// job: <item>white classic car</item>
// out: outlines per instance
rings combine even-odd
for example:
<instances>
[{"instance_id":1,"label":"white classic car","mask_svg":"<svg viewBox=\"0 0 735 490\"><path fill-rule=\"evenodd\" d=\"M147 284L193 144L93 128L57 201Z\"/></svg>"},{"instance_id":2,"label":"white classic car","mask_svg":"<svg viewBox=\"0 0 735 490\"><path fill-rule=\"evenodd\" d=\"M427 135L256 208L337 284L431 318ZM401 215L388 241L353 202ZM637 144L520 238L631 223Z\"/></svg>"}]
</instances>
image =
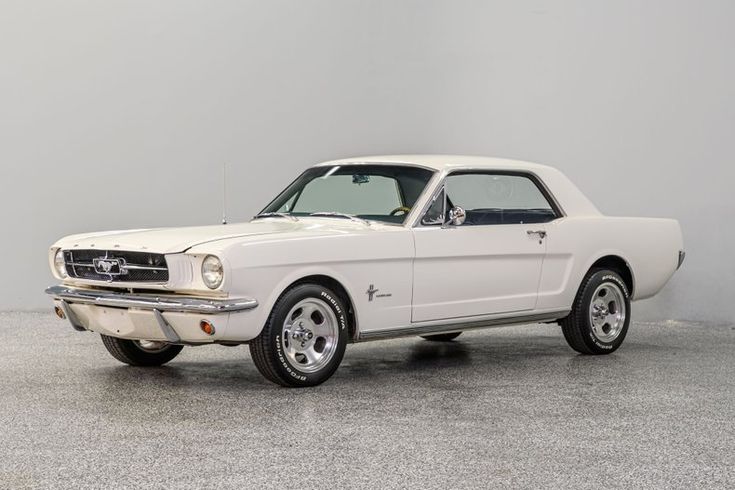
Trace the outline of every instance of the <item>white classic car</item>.
<instances>
[{"instance_id":1,"label":"white classic car","mask_svg":"<svg viewBox=\"0 0 735 490\"><path fill-rule=\"evenodd\" d=\"M248 223L186 228L120 231L66 237L50 247L50 267L62 284L46 289L54 300L56 314L78 330L98 332L111 355L125 363L138 366L157 366L172 360L185 345L248 344L257 369L269 380L287 386L312 386L327 380L340 365L347 343L416 335L432 341L450 341L468 329L526 323L558 322L570 347L584 354L609 354L624 341L631 317L631 302L657 294L682 264L684 253L679 223L669 219L605 217L561 172L546 166L510 160L459 156L382 156L331 161L309 168Z\"/></svg>"}]
</instances>

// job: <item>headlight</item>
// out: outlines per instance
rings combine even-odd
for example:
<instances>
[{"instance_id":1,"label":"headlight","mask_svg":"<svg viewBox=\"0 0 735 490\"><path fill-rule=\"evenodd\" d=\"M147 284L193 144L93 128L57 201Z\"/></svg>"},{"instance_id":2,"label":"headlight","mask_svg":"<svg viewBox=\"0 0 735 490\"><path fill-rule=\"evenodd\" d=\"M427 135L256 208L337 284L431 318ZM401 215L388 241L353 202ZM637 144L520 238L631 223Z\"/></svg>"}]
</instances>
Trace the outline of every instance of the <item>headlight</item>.
<instances>
[{"instance_id":1,"label":"headlight","mask_svg":"<svg viewBox=\"0 0 735 490\"><path fill-rule=\"evenodd\" d=\"M211 289L217 289L222 284L224 277L224 272L222 263L218 258L212 255L208 255L204 260L202 264L202 279L206 286Z\"/></svg>"},{"instance_id":2,"label":"headlight","mask_svg":"<svg viewBox=\"0 0 735 490\"><path fill-rule=\"evenodd\" d=\"M63 279L67 277L66 267L63 253L64 252L60 249L56 251L54 259L54 266L59 277Z\"/></svg>"}]
</instances>

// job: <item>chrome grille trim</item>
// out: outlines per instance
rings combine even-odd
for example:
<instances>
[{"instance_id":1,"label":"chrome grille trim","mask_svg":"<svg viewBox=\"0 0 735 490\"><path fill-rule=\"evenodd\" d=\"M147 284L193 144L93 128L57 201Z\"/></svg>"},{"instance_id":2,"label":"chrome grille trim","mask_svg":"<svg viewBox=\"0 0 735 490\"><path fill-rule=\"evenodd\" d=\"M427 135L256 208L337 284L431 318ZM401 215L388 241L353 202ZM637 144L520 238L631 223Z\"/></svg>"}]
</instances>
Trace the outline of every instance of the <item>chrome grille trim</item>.
<instances>
[{"instance_id":1,"label":"chrome grille trim","mask_svg":"<svg viewBox=\"0 0 735 490\"><path fill-rule=\"evenodd\" d=\"M127 282L159 284L166 284L169 279L169 270L165 255L155 253L132 251L110 250L83 250L64 250L63 254L67 273L70 278L88 280L111 282ZM107 273L97 268L95 264L102 260L115 261L116 271Z\"/></svg>"}]
</instances>

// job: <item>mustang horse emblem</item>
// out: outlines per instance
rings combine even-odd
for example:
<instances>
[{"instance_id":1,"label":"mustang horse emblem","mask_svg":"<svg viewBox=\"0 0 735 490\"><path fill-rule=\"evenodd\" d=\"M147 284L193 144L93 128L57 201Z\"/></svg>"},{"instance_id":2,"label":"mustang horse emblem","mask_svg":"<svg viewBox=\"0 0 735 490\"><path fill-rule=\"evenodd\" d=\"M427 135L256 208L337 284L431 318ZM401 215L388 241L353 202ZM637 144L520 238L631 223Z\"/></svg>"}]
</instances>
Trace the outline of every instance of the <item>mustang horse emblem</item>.
<instances>
[{"instance_id":1,"label":"mustang horse emblem","mask_svg":"<svg viewBox=\"0 0 735 490\"><path fill-rule=\"evenodd\" d=\"M366 292L369 298L369 301L372 302L374 298L375 294L380 290L374 287L374 284L370 284L369 288Z\"/></svg>"},{"instance_id":2,"label":"mustang horse emblem","mask_svg":"<svg viewBox=\"0 0 735 490\"><path fill-rule=\"evenodd\" d=\"M97 273L111 275L118 275L122 274L122 264L120 259L110 259L102 257L93 260L94 269Z\"/></svg>"}]
</instances>

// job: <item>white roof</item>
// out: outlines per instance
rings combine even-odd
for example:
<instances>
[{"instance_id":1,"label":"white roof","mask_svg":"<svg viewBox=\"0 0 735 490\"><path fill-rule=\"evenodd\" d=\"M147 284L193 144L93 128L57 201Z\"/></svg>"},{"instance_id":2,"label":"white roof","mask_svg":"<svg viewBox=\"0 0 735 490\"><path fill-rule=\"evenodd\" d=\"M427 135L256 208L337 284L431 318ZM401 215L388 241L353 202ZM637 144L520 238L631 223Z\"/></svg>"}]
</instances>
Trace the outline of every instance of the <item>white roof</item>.
<instances>
[{"instance_id":1,"label":"white roof","mask_svg":"<svg viewBox=\"0 0 735 490\"><path fill-rule=\"evenodd\" d=\"M333 165L366 163L377 164L403 164L423 166L437 170L441 170L453 168L468 168L515 169L537 171L551 167L534 163L510 159L461 155L437 155L427 154L425 155L385 155L356 157L334 160L321 163L316 166L329 166Z\"/></svg>"}]
</instances>

